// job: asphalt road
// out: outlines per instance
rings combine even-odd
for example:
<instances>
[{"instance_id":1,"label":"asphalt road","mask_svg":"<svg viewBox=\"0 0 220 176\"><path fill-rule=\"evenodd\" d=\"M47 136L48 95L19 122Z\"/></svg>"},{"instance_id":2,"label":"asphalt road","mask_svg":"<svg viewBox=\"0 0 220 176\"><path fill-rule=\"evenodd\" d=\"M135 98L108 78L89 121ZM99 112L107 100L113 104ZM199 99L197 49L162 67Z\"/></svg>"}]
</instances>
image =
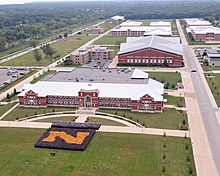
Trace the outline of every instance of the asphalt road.
<instances>
[{"instance_id":1,"label":"asphalt road","mask_svg":"<svg viewBox=\"0 0 220 176\"><path fill-rule=\"evenodd\" d=\"M210 97L209 97L202 79L201 76L203 76L199 71L199 69L196 64L193 56L191 52L191 48L188 46L184 46L183 50L185 54L187 61L188 65L188 69L195 69L198 71L196 72L191 72L191 76L195 90L196 90L196 94L200 110L204 124L208 138L211 148L213 154L213 158L215 162L218 173L220 176L220 142L219 138L220 132L220 126L219 126L215 112L219 110L215 107L213 107L211 102Z\"/></svg>"}]
</instances>

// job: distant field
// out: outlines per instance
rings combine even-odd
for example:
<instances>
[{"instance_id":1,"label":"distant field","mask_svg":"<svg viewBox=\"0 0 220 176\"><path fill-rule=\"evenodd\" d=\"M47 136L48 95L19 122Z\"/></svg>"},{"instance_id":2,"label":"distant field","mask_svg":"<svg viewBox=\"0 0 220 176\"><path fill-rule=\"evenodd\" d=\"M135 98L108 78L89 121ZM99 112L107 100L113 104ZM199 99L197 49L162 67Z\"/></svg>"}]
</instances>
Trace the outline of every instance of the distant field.
<instances>
[{"instance_id":1,"label":"distant field","mask_svg":"<svg viewBox=\"0 0 220 176\"><path fill-rule=\"evenodd\" d=\"M55 112L69 111L73 111L76 109L72 107L55 107L39 108L22 107L18 107L16 108L5 117L4 120L15 121L13 120L24 118L26 117L35 115L40 114L49 113L54 111Z\"/></svg>"},{"instance_id":2,"label":"distant field","mask_svg":"<svg viewBox=\"0 0 220 176\"><path fill-rule=\"evenodd\" d=\"M191 166L193 172L192 176L196 176L195 168L190 139L171 137L154 136L137 134L104 133L97 132L85 151L71 151L34 148L34 144L42 135L46 130L37 129L11 128L0 128L0 163L1 175L6 176L13 176L17 175L30 176L28 175L37 176L41 175L46 176L65 176L69 175L78 176L127 176L131 175L138 176L158 176L162 175L163 164L166 168L166 176L188 176L188 171ZM50 152L54 152L57 156L50 156ZM189 150L184 149L187 143L189 147ZM166 154L166 160L163 162L163 155ZM189 155L190 161L185 160ZM163 148L164 144L166 144L166 148Z\"/></svg>"},{"instance_id":3,"label":"distant field","mask_svg":"<svg viewBox=\"0 0 220 176\"><path fill-rule=\"evenodd\" d=\"M150 78L154 79L160 82L169 82L170 86L167 88L172 89L176 89L174 88L173 87L174 85L175 87L178 82L182 82L181 78L181 74L180 73L172 72L146 72L148 73Z\"/></svg>"},{"instance_id":4,"label":"distant field","mask_svg":"<svg viewBox=\"0 0 220 176\"><path fill-rule=\"evenodd\" d=\"M161 113L151 113L133 112L129 110L115 109L99 109L100 112L103 112L116 115L116 114L133 120L141 124L141 125L145 125L147 127L152 128L171 129L177 129L179 125L180 124L181 124L183 119L185 119L187 123L186 125L188 125L187 114L183 112L182 114L174 109L169 109L165 110Z\"/></svg>"},{"instance_id":5,"label":"distant field","mask_svg":"<svg viewBox=\"0 0 220 176\"><path fill-rule=\"evenodd\" d=\"M212 92L216 102L219 108L220 106L220 74L205 74L206 79L210 88ZM211 78L211 77L208 78L207 76L209 75L214 76L216 76Z\"/></svg>"},{"instance_id":6,"label":"distant field","mask_svg":"<svg viewBox=\"0 0 220 176\"><path fill-rule=\"evenodd\" d=\"M95 44L102 45L106 44L107 45L120 45L118 44L126 42L126 38L128 37L118 37L110 36L106 35L108 36L104 36L96 41L95 40Z\"/></svg>"},{"instance_id":7,"label":"distant field","mask_svg":"<svg viewBox=\"0 0 220 176\"><path fill-rule=\"evenodd\" d=\"M75 35L65 40L66 39L64 39L52 44L51 46L56 49L57 52L53 55L60 55L60 57L62 57L68 54L78 48L92 39L96 37L96 35L87 35L83 34L81 35ZM6 62L5 62L0 65L7 66L44 66L48 65L53 62L55 62L55 59L52 57L45 58L45 56L42 51L41 49L40 52L42 56L42 60L40 61L36 61L33 56L33 53L31 52Z\"/></svg>"}]
</instances>

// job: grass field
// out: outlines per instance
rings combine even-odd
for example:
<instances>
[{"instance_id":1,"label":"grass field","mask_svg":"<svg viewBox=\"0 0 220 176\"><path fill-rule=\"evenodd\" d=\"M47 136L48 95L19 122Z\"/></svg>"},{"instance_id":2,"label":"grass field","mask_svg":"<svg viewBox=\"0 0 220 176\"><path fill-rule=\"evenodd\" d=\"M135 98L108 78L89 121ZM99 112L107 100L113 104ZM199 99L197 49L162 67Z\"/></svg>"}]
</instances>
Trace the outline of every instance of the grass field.
<instances>
[{"instance_id":1,"label":"grass field","mask_svg":"<svg viewBox=\"0 0 220 176\"><path fill-rule=\"evenodd\" d=\"M175 89L175 87L178 82L182 82L181 78L181 74L180 73L172 72L147 72L148 73L150 78L154 79L160 82L169 82L170 86L167 87L170 89Z\"/></svg>"},{"instance_id":2,"label":"grass field","mask_svg":"<svg viewBox=\"0 0 220 176\"><path fill-rule=\"evenodd\" d=\"M15 103L9 103L11 104L4 105L0 105L0 116L1 116L10 109L17 104Z\"/></svg>"},{"instance_id":3,"label":"grass field","mask_svg":"<svg viewBox=\"0 0 220 176\"><path fill-rule=\"evenodd\" d=\"M220 74L205 74L206 79L210 88L212 92L216 102L219 108L220 106ZM212 76L216 76L214 77L207 77L208 75Z\"/></svg>"},{"instance_id":4,"label":"grass field","mask_svg":"<svg viewBox=\"0 0 220 176\"><path fill-rule=\"evenodd\" d=\"M78 118L74 116L62 116L64 117L59 117L49 118L33 121L36 122L46 122L61 121L74 121Z\"/></svg>"},{"instance_id":5,"label":"grass field","mask_svg":"<svg viewBox=\"0 0 220 176\"><path fill-rule=\"evenodd\" d=\"M127 126L123 124L118 122L106 119L99 118L95 117L88 117L87 120L87 122L97 123L102 125L113 126Z\"/></svg>"},{"instance_id":6,"label":"grass field","mask_svg":"<svg viewBox=\"0 0 220 176\"><path fill-rule=\"evenodd\" d=\"M57 72L54 70L50 70L46 72L39 76L35 78L31 81L31 84L33 84L37 82L43 78L51 74L53 74Z\"/></svg>"},{"instance_id":7,"label":"grass field","mask_svg":"<svg viewBox=\"0 0 220 176\"><path fill-rule=\"evenodd\" d=\"M117 26L117 24L113 23L109 24L111 23L104 23L99 26L104 29L104 33L105 32Z\"/></svg>"},{"instance_id":8,"label":"grass field","mask_svg":"<svg viewBox=\"0 0 220 176\"><path fill-rule=\"evenodd\" d=\"M54 112L71 111L74 111L75 109L71 107L55 107L39 108L22 107L18 107L16 108L5 117L4 120L7 120L12 121L30 116L52 112L53 112L54 109Z\"/></svg>"},{"instance_id":9,"label":"grass field","mask_svg":"<svg viewBox=\"0 0 220 176\"><path fill-rule=\"evenodd\" d=\"M106 48L111 49L115 50L114 51L114 53L116 56L119 51L121 49L117 46L109 46Z\"/></svg>"},{"instance_id":10,"label":"grass field","mask_svg":"<svg viewBox=\"0 0 220 176\"><path fill-rule=\"evenodd\" d=\"M106 44L109 45L119 45L120 43L124 43L126 42L126 38L128 37L119 37L111 36L105 35L107 36L104 36L101 38L95 41L95 44L102 45Z\"/></svg>"},{"instance_id":11,"label":"grass field","mask_svg":"<svg viewBox=\"0 0 220 176\"><path fill-rule=\"evenodd\" d=\"M39 149L34 148L35 142L41 137L45 130L35 129L0 128L0 159L1 157L0 163L1 175L13 176L15 175L30 176L28 175L37 176L41 175L46 176L65 176L69 175L86 176L117 176L115 175L126 176L130 175L139 176L157 176L162 175L162 170L163 164L166 168L166 175L187 176L188 174L189 167L191 167L193 171L192 176L196 175L190 139L171 137L166 137L165 139L161 136L140 135L136 134L103 133L97 132L85 151L72 151L48 149ZM164 153L167 157L165 162L162 160ZM50 156L50 152L55 152L56 156ZM185 149L186 144L189 144L189 150ZM190 159L189 163L186 159L188 155ZM162 147L166 143L166 148Z\"/></svg>"},{"instance_id":12,"label":"grass field","mask_svg":"<svg viewBox=\"0 0 220 176\"><path fill-rule=\"evenodd\" d=\"M185 99L182 97L176 97L172 96L164 95L164 99L167 99L167 104L172 105L174 105L178 107L178 106L181 107L185 107Z\"/></svg>"},{"instance_id":13,"label":"grass field","mask_svg":"<svg viewBox=\"0 0 220 176\"><path fill-rule=\"evenodd\" d=\"M133 112L129 111L131 110L113 109L99 109L100 112L103 112L116 115L116 111L117 113L117 115L123 116L127 118L131 119L147 127L152 128L171 129L177 129L180 123L182 123L182 120L185 119L187 123L185 124L188 125L187 115L185 112L181 113L177 111L174 109L169 109L165 110L161 113L149 113Z\"/></svg>"},{"instance_id":14,"label":"grass field","mask_svg":"<svg viewBox=\"0 0 220 176\"><path fill-rule=\"evenodd\" d=\"M57 51L54 55L60 55L60 57L62 57L68 54L78 48L92 39L96 37L96 35L90 35L88 36L83 33L80 35L75 35L66 39L64 39L52 44L51 46ZM45 58L45 57L42 51L41 49L40 52L42 56L42 60L40 61L36 61L33 56L33 53L31 52L6 62L2 63L3 66L44 66L48 65L53 62L55 62L55 61L54 57L49 58L51 57Z\"/></svg>"}]
</instances>

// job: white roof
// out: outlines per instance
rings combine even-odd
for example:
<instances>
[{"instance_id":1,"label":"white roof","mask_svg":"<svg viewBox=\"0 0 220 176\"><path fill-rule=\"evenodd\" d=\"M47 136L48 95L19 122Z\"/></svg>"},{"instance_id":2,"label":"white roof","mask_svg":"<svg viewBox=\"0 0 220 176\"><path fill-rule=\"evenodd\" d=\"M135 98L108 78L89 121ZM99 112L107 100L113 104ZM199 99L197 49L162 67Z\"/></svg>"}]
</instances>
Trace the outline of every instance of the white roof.
<instances>
[{"instance_id":1,"label":"white roof","mask_svg":"<svg viewBox=\"0 0 220 176\"><path fill-rule=\"evenodd\" d=\"M201 19L195 18L185 18L185 20L188 26L211 26L211 23L209 21Z\"/></svg>"},{"instance_id":2,"label":"white roof","mask_svg":"<svg viewBox=\"0 0 220 176\"><path fill-rule=\"evenodd\" d=\"M176 38L168 37L150 36L146 37L139 37L139 39L136 37L133 38L135 39L129 38L127 39L128 43L121 43L120 48L120 50L118 54L122 54L136 51L149 48L153 48L159 50L180 55L182 55L182 45L179 43L180 39Z\"/></svg>"},{"instance_id":3,"label":"white roof","mask_svg":"<svg viewBox=\"0 0 220 176\"><path fill-rule=\"evenodd\" d=\"M146 26L138 26L134 27L121 27L117 29L113 29L112 31L130 31L128 30L133 31L141 31L148 32L158 30L169 32L173 33L172 32L172 31L171 27L162 27Z\"/></svg>"},{"instance_id":4,"label":"white roof","mask_svg":"<svg viewBox=\"0 0 220 176\"><path fill-rule=\"evenodd\" d=\"M171 22L161 21L157 21L153 22L150 22L150 26L171 26Z\"/></svg>"},{"instance_id":5,"label":"white roof","mask_svg":"<svg viewBox=\"0 0 220 176\"><path fill-rule=\"evenodd\" d=\"M190 26L191 31L192 31L196 34L205 34L209 33L220 34L220 28L215 27L211 26Z\"/></svg>"},{"instance_id":6,"label":"white roof","mask_svg":"<svg viewBox=\"0 0 220 176\"><path fill-rule=\"evenodd\" d=\"M111 17L112 19L117 20L124 20L124 18L125 17L121 16L116 15L116 16Z\"/></svg>"},{"instance_id":7,"label":"white roof","mask_svg":"<svg viewBox=\"0 0 220 176\"><path fill-rule=\"evenodd\" d=\"M146 79L149 77L148 73L146 73L138 69L135 69L131 77L132 79L136 78L134 79L141 79L139 78Z\"/></svg>"},{"instance_id":8,"label":"white roof","mask_svg":"<svg viewBox=\"0 0 220 176\"><path fill-rule=\"evenodd\" d=\"M30 84L23 86L25 90L18 95L19 96L24 96L27 92L32 91L38 94L39 97L45 97L49 95L52 96L78 96L78 92L81 90L85 90L90 91L92 90L99 91L99 97L120 98L129 98L132 100L138 100L143 96L147 94L152 97L153 97L155 101L163 101L163 84L158 82L151 79L149 79L149 83L147 84L125 84L103 83L94 83L72 82L54 82L40 81L34 84Z\"/></svg>"},{"instance_id":9,"label":"white roof","mask_svg":"<svg viewBox=\"0 0 220 176\"><path fill-rule=\"evenodd\" d=\"M143 24L143 22L139 22L133 21L127 20L129 21L124 22L119 25L122 27L129 27L138 26L142 26Z\"/></svg>"}]
</instances>

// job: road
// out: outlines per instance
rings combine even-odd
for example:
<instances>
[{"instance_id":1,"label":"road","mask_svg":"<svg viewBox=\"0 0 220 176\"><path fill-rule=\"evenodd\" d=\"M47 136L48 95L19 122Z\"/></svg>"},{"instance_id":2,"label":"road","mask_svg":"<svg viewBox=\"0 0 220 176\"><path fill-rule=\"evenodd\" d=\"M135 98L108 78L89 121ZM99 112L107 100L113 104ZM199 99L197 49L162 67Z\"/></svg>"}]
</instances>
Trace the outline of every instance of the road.
<instances>
[{"instance_id":1,"label":"road","mask_svg":"<svg viewBox=\"0 0 220 176\"><path fill-rule=\"evenodd\" d=\"M193 146L197 175L205 176L210 175L214 176L216 175L220 175L220 139L219 141L220 128L216 116L217 106L214 100L206 81L201 67L197 60L192 49L188 44L185 37L182 29L178 20L177 21L177 25L180 35L183 46L183 50L186 68L188 72L185 76L189 80L185 81L186 87L192 82L192 86L187 89L191 91L188 94L191 94L191 98L186 96L186 102L188 111L188 115L191 133L191 137ZM191 72L192 69L196 69L198 72Z\"/></svg>"}]
</instances>

